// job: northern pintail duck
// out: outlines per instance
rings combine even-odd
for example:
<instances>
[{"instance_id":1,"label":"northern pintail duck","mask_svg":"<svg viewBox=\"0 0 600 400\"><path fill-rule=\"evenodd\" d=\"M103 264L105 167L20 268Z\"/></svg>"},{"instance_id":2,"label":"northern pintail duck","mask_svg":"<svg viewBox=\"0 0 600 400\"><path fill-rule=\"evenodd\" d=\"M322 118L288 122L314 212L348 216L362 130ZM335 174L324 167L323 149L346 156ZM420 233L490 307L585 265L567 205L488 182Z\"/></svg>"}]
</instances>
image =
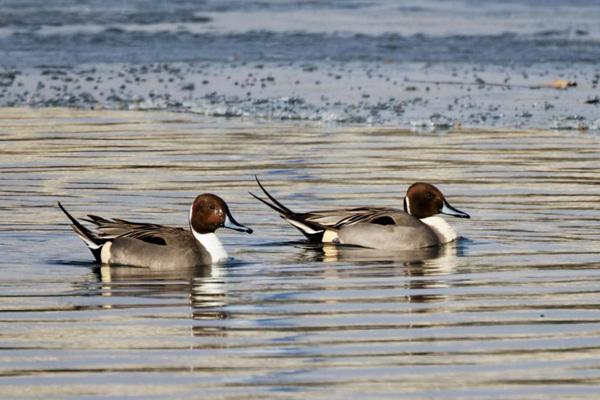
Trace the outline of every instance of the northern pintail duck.
<instances>
[{"instance_id":1,"label":"northern pintail duck","mask_svg":"<svg viewBox=\"0 0 600 400\"><path fill-rule=\"evenodd\" d=\"M222 262L228 258L227 253L215 233L218 228L223 227L252 234L252 230L240 224L233 218L225 201L214 194L203 194L196 197L189 211L189 230L155 224L131 222L117 218L109 219L93 215L81 220L95 224L95 231L89 230L70 214L66 210L59 201L58 205L72 223L71 227L92 252L97 261L104 264L115 264L162 269L185 268Z\"/></svg>"},{"instance_id":2,"label":"northern pintail duck","mask_svg":"<svg viewBox=\"0 0 600 400\"><path fill-rule=\"evenodd\" d=\"M471 218L468 214L458 210L450 205L439 190L431 184L420 182L415 183L409 187L403 201L403 209L366 207L317 211L298 213L292 211L277 200L264 188L260 181L256 178L258 185L271 202L250 193L254 197L274 210L285 220L299 230L312 242L345 244L385 250L410 250L441 245L457 239L457 234L447 222L435 214L444 214L462 218Z\"/></svg>"}]
</instances>

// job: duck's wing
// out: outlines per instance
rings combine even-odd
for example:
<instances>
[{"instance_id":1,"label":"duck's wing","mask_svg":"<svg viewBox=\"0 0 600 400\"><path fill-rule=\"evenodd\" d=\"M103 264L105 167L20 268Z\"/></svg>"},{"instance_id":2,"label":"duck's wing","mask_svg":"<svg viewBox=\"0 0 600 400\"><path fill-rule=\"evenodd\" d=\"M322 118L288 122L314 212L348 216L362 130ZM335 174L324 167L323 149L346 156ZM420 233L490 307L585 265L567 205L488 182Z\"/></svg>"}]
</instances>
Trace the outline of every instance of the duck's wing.
<instances>
[{"instance_id":1,"label":"duck's wing","mask_svg":"<svg viewBox=\"0 0 600 400\"><path fill-rule=\"evenodd\" d=\"M327 228L339 229L359 223L370 223L382 225L394 225L398 216L405 214L403 211L391 208L359 207L361 208L352 208L329 210L315 211L299 214L304 220L315 223Z\"/></svg>"},{"instance_id":2,"label":"duck's wing","mask_svg":"<svg viewBox=\"0 0 600 400\"><path fill-rule=\"evenodd\" d=\"M153 244L164 245L168 244L170 238L186 232L181 228L171 227L157 224L134 222L116 218L110 219L94 215L88 215L88 218L82 218L83 221L89 222L95 225L96 236L104 240L113 240L117 238L129 238L138 239Z\"/></svg>"},{"instance_id":3,"label":"duck's wing","mask_svg":"<svg viewBox=\"0 0 600 400\"><path fill-rule=\"evenodd\" d=\"M303 213L298 213L291 210L276 199L266 190L256 176L256 181L260 188L270 201L264 199L250 192L252 196L274 210L284 219L299 230L312 242L322 242L323 236L327 230L337 230L358 223L371 223L383 225L395 224L395 218L389 217L396 213L405 214L403 211L390 208L372 208L368 207L315 211Z\"/></svg>"}]
</instances>

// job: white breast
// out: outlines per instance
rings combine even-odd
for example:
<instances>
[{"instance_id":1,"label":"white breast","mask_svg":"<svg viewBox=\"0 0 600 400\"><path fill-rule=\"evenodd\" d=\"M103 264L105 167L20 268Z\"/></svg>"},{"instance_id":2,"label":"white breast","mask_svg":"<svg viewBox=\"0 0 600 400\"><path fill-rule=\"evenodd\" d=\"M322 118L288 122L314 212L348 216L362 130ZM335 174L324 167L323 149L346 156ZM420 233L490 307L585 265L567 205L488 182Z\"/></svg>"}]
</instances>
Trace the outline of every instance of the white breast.
<instances>
[{"instance_id":1,"label":"white breast","mask_svg":"<svg viewBox=\"0 0 600 400\"><path fill-rule=\"evenodd\" d=\"M218 237L213 233L202 234L198 233L192 229L192 232L194 236L210 254L212 263L216 263L221 262L227 260L228 256L226 251Z\"/></svg>"},{"instance_id":2,"label":"white breast","mask_svg":"<svg viewBox=\"0 0 600 400\"><path fill-rule=\"evenodd\" d=\"M458 236L455 230L442 218L438 216L434 216L430 217L421 219L421 221L429 226L434 232L437 236L441 244L449 243L457 239Z\"/></svg>"}]
</instances>

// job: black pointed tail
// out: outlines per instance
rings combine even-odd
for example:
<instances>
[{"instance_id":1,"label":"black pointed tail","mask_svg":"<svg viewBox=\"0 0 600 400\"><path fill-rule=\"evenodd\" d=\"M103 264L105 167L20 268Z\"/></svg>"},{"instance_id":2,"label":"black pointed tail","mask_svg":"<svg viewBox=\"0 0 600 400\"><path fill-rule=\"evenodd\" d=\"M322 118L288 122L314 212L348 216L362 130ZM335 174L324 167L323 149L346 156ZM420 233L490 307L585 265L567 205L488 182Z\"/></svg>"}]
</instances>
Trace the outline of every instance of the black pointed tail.
<instances>
[{"instance_id":1,"label":"black pointed tail","mask_svg":"<svg viewBox=\"0 0 600 400\"><path fill-rule=\"evenodd\" d=\"M267 191L255 175L255 180L263 192L272 203L250 192L249 194L278 213L285 220L301 232L312 242L321 242L325 231L324 227L314 222L307 221L304 214L295 213L277 200Z\"/></svg>"},{"instance_id":2,"label":"black pointed tail","mask_svg":"<svg viewBox=\"0 0 600 400\"><path fill-rule=\"evenodd\" d=\"M91 251L97 261L100 262L101 260L101 250L102 246L105 242L105 240L100 239L78 221L64 208L60 202L57 202L58 206L69 219L72 223L70 226L76 234L86 245Z\"/></svg>"}]
</instances>

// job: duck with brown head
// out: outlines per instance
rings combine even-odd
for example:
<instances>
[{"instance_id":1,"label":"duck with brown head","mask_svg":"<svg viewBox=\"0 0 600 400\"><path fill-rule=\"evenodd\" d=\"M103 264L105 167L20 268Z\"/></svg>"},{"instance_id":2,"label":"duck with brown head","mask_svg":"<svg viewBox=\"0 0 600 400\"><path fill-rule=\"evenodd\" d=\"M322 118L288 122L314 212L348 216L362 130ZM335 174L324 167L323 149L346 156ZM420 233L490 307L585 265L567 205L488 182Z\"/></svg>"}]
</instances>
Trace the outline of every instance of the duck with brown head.
<instances>
[{"instance_id":1,"label":"duck with brown head","mask_svg":"<svg viewBox=\"0 0 600 400\"><path fill-rule=\"evenodd\" d=\"M213 194L203 194L196 197L190 209L189 220L189 230L148 223L139 223L118 219L108 219L93 215L81 220L95 224L95 231L91 231L68 213L60 203L57 204L72 222L71 227L90 249L98 262L105 264L117 264L160 269L186 268L203 265L209 265L227 260L228 256L221 242L215 234L216 230L222 227L252 234L252 229L242 225L235 220L224 200Z\"/></svg>"},{"instance_id":2,"label":"duck with brown head","mask_svg":"<svg viewBox=\"0 0 600 400\"><path fill-rule=\"evenodd\" d=\"M410 186L403 201L404 210L392 208L370 207L349 208L296 213L282 204L266 191L258 179L255 180L270 202L251 193L251 195L277 212L284 219L299 230L312 242L332 243L353 245L386 250L410 250L441 245L457 239L457 234L447 222L436 214L444 214L462 218L470 218L469 215L451 206L440 191L431 184L419 182Z\"/></svg>"},{"instance_id":3,"label":"duck with brown head","mask_svg":"<svg viewBox=\"0 0 600 400\"><path fill-rule=\"evenodd\" d=\"M220 197L207 193L196 197L190 209L189 222L191 231L195 237L211 255L212 259L221 260L227 258L227 253L222 244L214 232L221 227L227 228L242 232L253 233L252 229L246 227L238 223L232 216L226 203Z\"/></svg>"},{"instance_id":4,"label":"duck with brown head","mask_svg":"<svg viewBox=\"0 0 600 400\"><path fill-rule=\"evenodd\" d=\"M403 201L404 211L409 214L419 219L427 218L439 214L444 214L461 218L471 218L468 214L456 209L449 204L440 190L428 183L420 182L416 182L409 187L406 195Z\"/></svg>"}]
</instances>

